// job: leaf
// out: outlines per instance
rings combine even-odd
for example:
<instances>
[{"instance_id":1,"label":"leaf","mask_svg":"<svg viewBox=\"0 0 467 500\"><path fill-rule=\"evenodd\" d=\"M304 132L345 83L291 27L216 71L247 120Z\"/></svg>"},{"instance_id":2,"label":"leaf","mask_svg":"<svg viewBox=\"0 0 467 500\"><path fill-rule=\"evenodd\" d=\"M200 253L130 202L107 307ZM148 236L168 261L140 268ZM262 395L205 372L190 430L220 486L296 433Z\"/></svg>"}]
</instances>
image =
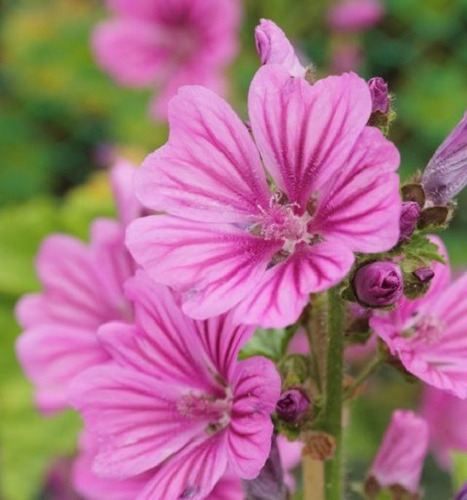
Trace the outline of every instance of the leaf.
<instances>
[{"instance_id":1,"label":"leaf","mask_svg":"<svg viewBox=\"0 0 467 500\"><path fill-rule=\"evenodd\" d=\"M240 359L244 359L256 356L264 356L276 362L278 362L284 354L286 349L290 332L286 329L281 329L277 330L271 329L263 329L259 328L255 332L250 340L240 352Z\"/></svg>"},{"instance_id":2,"label":"leaf","mask_svg":"<svg viewBox=\"0 0 467 500\"><path fill-rule=\"evenodd\" d=\"M453 481L456 488L454 489L460 489L467 481L467 453L453 452L452 457L453 464L452 471Z\"/></svg>"},{"instance_id":3,"label":"leaf","mask_svg":"<svg viewBox=\"0 0 467 500\"><path fill-rule=\"evenodd\" d=\"M402 249L405 254L403 265L407 266L413 264L417 267L428 266L434 261L445 263L443 256L439 252L438 246L432 242L425 236L419 233L415 233L408 244L403 246Z\"/></svg>"}]
</instances>

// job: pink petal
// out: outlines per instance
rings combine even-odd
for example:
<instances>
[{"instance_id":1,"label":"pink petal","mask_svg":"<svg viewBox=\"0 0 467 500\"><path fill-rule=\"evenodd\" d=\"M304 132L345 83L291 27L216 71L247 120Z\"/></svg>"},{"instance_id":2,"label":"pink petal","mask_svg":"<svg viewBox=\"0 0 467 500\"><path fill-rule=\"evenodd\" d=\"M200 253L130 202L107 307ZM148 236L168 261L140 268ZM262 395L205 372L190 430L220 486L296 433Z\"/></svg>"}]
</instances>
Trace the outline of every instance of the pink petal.
<instances>
[{"instance_id":1,"label":"pink petal","mask_svg":"<svg viewBox=\"0 0 467 500\"><path fill-rule=\"evenodd\" d=\"M279 188L286 193L290 201L298 203L303 211L313 193L318 193L324 184L343 168L351 151L368 120L371 112L371 96L366 82L354 74L347 74L325 78L312 85L308 84L304 79L291 77L283 68L276 65L268 65L259 69L251 84L249 98L249 111L253 133L266 165Z\"/></svg>"},{"instance_id":2,"label":"pink petal","mask_svg":"<svg viewBox=\"0 0 467 500\"><path fill-rule=\"evenodd\" d=\"M147 158L136 178L136 190L139 198L146 207L196 220L219 222L223 221L238 222L247 222L260 214L260 207L267 207L270 195L258 152L245 126L226 102L207 89L193 86L181 88L171 102L169 113L170 135L168 143Z\"/></svg>"},{"instance_id":3,"label":"pink petal","mask_svg":"<svg viewBox=\"0 0 467 500\"><path fill-rule=\"evenodd\" d=\"M284 67L292 76L301 77L305 76L305 69L300 63L296 55L293 47L282 30L272 21L265 19L261 19L260 23L255 30L256 47L262 64L278 64Z\"/></svg>"},{"instance_id":4,"label":"pink petal","mask_svg":"<svg viewBox=\"0 0 467 500\"><path fill-rule=\"evenodd\" d=\"M287 260L269 269L256 287L235 309L235 318L246 323L259 324L266 328L281 328L295 322L298 318L309 299L309 294L319 292L329 288L342 280L351 268L354 260L352 252L342 245L324 242L311 246L301 243L295 247L295 251Z\"/></svg>"},{"instance_id":5,"label":"pink petal","mask_svg":"<svg viewBox=\"0 0 467 500\"><path fill-rule=\"evenodd\" d=\"M70 390L72 405L81 412L88 431L102 443L94 464L93 472L104 477L123 479L131 477L154 468L175 453L182 449L194 438L201 435L208 439L205 430L210 421L200 418L196 419L177 411L177 401L187 392L173 384L168 384L153 377L128 369L124 369L114 364L89 369L74 381Z\"/></svg>"},{"instance_id":6,"label":"pink petal","mask_svg":"<svg viewBox=\"0 0 467 500\"><path fill-rule=\"evenodd\" d=\"M169 285L184 292L184 311L190 316L201 319L218 315L229 309L245 297L258 282L272 257L282 246L282 242L259 238L233 225L227 224L206 225L200 222L188 221L174 217L158 215L137 220L130 225L127 234L127 245L134 257L155 281Z\"/></svg>"},{"instance_id":7,"label":"pink petal","mask_svg":"<svg viewBox=\"0 0 467 500\"><path fill-rule=\"evenodd\" d=\"M227 468L226 472L224 474L211 492L207 497L207 500L245 500L245 495L244 493L241 479Z\"/></svg>"},{"instance_id":8,"label":"pink petal","mask_svg":"<svg viewBox=\"0 0 467 500\"><path fill-rule=\"evenodd\" d=\"M114 197L116 201L120 222L125 227L133 220L140 216L142 212L142 208L135 195L133 185L134 175L136 171L136 165L120 158L112 168L110 175Z\"/></svg>"},{"instance_id":9,"label":"pink petal","mask_svg":"<svg viewBox=\"0 0 467 500\"><path fill-rule=\"evenodd\" d=\"M257 476L269 456L273 426L270 417L280 396L281 379L273 363L265 358L255 357L238 363L233 383L234 387L234 403L231 415L231 421L228 431L229 463L231 464L232 471L244 479L252 479Z\"/></svg>"},{"instance_id":10,"label":"pink petal","mask_svg":"<svg viewBox=\"0 0 467 500\"><path fill-rule=\"evenodd\" d=\"M348 246L352 251L370 253L389 250L397 243L400 234L399 225L401 206L399 191L399 179L395 171L399 165L399 154L395 146L383 137L382 133L376 128L366 127L358 139L345 164L322 188L316 215L310 225L310 232L314 231L332 241L337 241Z\"/></svg>"},{"instance_id":11,"label":"pink petal","mask_svg":"<svg viewBox=\"0 0 467 500\"><path fill-rule=\"evenodd\" d=\"M48 313L46 308L47 300L43 293L37 293L35 294L27 294L21 297L16 305L15 312L16 319L23 328L27 329L39 324L49 323L53 320Z\"/></svg>"},{"instance_id":12,"label":"pink petal","mask_svg":"<svg viewBox=\"0 0 467 500\"><path fill-rule=\"evenodd\" d=\"M159 49L158 44L159 33L156 26L148 22L128 19L117 19L102 23L94 30L92 41L93 51L99 65L122 85L141 87L152 85L156 82L161 65L165 63L168 51Z\"/></svg>"},{"instance_id":13,"label":"pink petal","mask_svg":"<svg viewBox=\"0 0 467 500\"><path fill-rule=\"evenodd\" d=\"M145 473L126 480L120 480L103 478L96 475L92 470L94 458L98 451L98 444L90 435L81 436L82 449L80 454L73 464L73 469L72 478L73 486L78 493L88 500L130 500L136 498L139 493L151 477L151 473Z\"/></svg>"},{"instance_id":14,"label":"pink petal","mask_svg":"<svg viewBox=\"0 0 467 500\"><path fill-rule=\"evenodd\" d=\"M53 324L55 325L39 326L23 333L18 339L16 345L17 356L27 376L36 385L36 400L40 410L46 413L64 409L68 406L68 391L71 381L79 374L88 368L107 361L109 357L98 343L95 331L71 327L66 325Z\"/></svg>"},{"instance_id":15,"label":"pink petal","mask_svg":"<svg viewBox=\"0 0 467 500\"><path fill-rule=\"evenodd\" d=\"M159 468L144 490L138 495L137 500L171 499L178 499L187 498L195 500L201 500L205 499L225 472L227 465L227 459L225 439L225 433L219 433L199 444L195 443L188 447L174 458L169 460Z\"/></svg>"}]
</instances>

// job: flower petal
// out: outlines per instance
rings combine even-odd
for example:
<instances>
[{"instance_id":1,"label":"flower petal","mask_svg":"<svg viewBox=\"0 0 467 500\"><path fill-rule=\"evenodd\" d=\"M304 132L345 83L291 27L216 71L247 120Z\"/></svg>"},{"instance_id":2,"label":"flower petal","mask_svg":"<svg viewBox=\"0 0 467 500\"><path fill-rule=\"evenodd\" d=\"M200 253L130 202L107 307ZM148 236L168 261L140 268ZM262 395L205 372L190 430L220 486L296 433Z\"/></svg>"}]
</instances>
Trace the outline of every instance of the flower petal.
<instances>
[{"instance_id":1,"label":"flower petal","mask_svg":"<svg viewBox=\"0 0 467 500\"><path fill-rule=\"evenodd\" d=\"M274 410L280 395L281 382L280 377L273 363L265 358L259 357L254 357L238 363L235 371L234 386L234 403L231 415L231 421L228 432L229 462L234 472L244 479L252 479L257 476L269 456L273 426L270 415Z\"/></svg>"},{"instance_id":2,"label":"flower petal","mask_svg":"<svg viewBox=\"0 0 467 500\"><path fill-rule=\"evenodd\" d=\"M223 221L248 222L260 214L260 207L267 208L269 201L269 192L258 152L245 126L227 103L212 92L202 87L191 86L182 88L172 100L169 107L170 138L167 144L148 157L136 177L136 192L142 203L149 208L196 220L219 222Z\"/></svg>"},{"instance_id":3,"label":"flower petal","mask_svg":"<svg viewBox=\"0 0 467 500\"><path fill-rule=\"evenodd\" d=\"M116 201L120 222L125 227L133 220L140 216L142 212L142 208L135 195L133 186L134 176L137 170L135 165L125 160L119 159L111 170L110 176L114 197Z\"/></svg>"},{"instance_id":4,"label":"flower petal","mask_svg":"<svg viewBox=\"0 0 467 500\"><path fill-rule=\"evenodd\" d=\"M352 251L371 253L389 250L398 242L400 232L399 227L401 204L399 189L399 179L395 172L399 165L399 154L395 146L385 138L378 129L366 126L342 168L322 187L315 216L309 227L310 232L316 232L331 241L337 241L348 246Z\"/></svg>"},{"instance_id":5,"label":"flower petal","mask_svg":"<svg viewBox=\"0 0 467 500\"><path fill-rule=\"evenodd\" d=\"M342 245L324 242L311 246L302 243L296 246L295 251L286 261L269 269L253 291L235 308L235 318L246 323L259 324L266 328L281 328L293 323L297 320L308 301L310 293L323 291L340 282L350 270L354 260L352 252Z\"/></svg>"},{"instance_id":6,"label":"flower petal","mask_svg":"<svg viewBox=\"0 0 467 500\"><path fill-rule=\"evenodd\" d=\"M16 345L17 356L27 376L36 385L36 399L38 406L42 412L49 413L65 409L68 405L68 391L71 381L78 375L88 368L104 362L110 358L98 343L95 331L71 327L66 325L53 324L41 326L25 331L18 339Z\"/></svg>"},{"instance_id":7,"label":"flower petal","mask_svg":"<svg viewBox=\"0 0 467 500\"><path fill-rule=\"evenodd\" d=\"M278 186L288 197L291 202L298 203L304 212L312 192L318 192L325 183L342 169L357 139L367 122L371 112L371 96L366 82L354 74L347 74L325 78L312 85L300 78L293 78L281 66L272 64L259 69L251 84L249 96L249 112L253 133L267 168Z\"/></svg>"},{"instance_id":8,"label":"flower petal","mask_svg":"<svg viewBox=\"0 0 467 500\"><path fill-rule=\"evenodd\" d=\"M137 220L130 225L127 234L127 245L134 257L155 281L166 284L184 292L184 312L197 319L201 319L218 315L228 310L241 300L257 284L272 257L282 246L282 242L274 240L266 240L255 236L238 227L228 224L209 225L168 216L158 215Z\"/></svg>"},{"instance_id":9,"label":"flower petal","mask_svg":"<svg viewBox=\"0 0 467 500\"><path fill-rule=\"evenodd\" d=\"M185 394L184 389L130 369L125 369L115 364L111 363L106 365L90 369L74 380L70 389L72 405L81 412L88 432L94 435L102 444L94 464L94 472L103 477L122 479L132 477L155 467L187 445L191 440L200 435L207 437L205 430L209 423L206 419L200 418L194 419L177 411L177 401Z\"/></svg>"}]
</instances>

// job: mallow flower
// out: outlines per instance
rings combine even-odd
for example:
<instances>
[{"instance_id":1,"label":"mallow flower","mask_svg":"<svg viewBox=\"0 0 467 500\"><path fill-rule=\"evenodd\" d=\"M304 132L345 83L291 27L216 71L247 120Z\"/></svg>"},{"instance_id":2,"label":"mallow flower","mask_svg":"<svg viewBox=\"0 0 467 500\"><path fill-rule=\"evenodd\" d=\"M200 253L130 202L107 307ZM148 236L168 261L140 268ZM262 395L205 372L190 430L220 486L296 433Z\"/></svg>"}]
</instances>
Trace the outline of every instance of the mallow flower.
<instances>
[{"instance_id":1,"label":"mallow flower","mask_svg":"<svg viewBox=\"0 0 467 500\"><path fill-rule=\"evenodd\" d=\"M323 291L340 282L349 271L354 261L354 252L370 253L388 250L396 244L399 237L400 200L396 170L399 164L399 152L376 128L365 126L371 113L371 96L366 82L353 73L329 77L311 85L304 79L291 76L286 68L276 64L268 64L259 69L250 87L249 112L252 134L228 104L208 89L193 86L182 88L171 102L169 112L170 134L168 142L148 157L136 177L135 188L140 201L149 208L167 213L137 220L130 225L127 234L127 244L136 261L145 268L152 278L181 292L184 312L194 318L203 319L220 314L235 307L237 316L242 322L270 327L281 327L295 322L307 302L310 293Z\"/></svg>"},{"instance_id":2,"label":"mallow flower","mask_svg":"<svg viewBox=\"0 0 467 500\"><path fill-rule=\"evenodd\" d=\"M226 83L223 73L237 52L239 23L241 15L241 3L237 0L107 0L107 5L113 14L112 19L101 23L95 30L92 42L95 56L100 66L122 85L138 87L159 87L151 106L151 111L156 119L166 119L168 101L181 85L192 84L199 84L213 89L220 93L224 92Z\"/></svg>"},{"instance_id":3,"label":"mallow flower","mask_svg":"<svg viewBox=\"0 0 467 500\"><path fill-rule=\"evenodd\" d=\"M373 494L379 489L398 488L413 495L417 495L422 470L428 447L429 432L427 424L421 417L410 411L397 410L392 413L390 424L384 436L378 453L370 469L366 485L368 495L372 500L378 496Z\"/></svg>"},{"instance_id":4,"label":"mallow flower","mask_svg":"<svg viewBox=\"0 0 467 500\"><path fill-rule=\"evenodd\" d=\"M70 381L84 369L107 360L108 356L97 341L97 329L107 321L119 319L131 321L132 309L124 294L123 283L134 273L135 265L124 244L125 225L134 218L142 214L142 208L132 194L132 181L135 170L134 166L124 161L119 161L112 170L111 178L121 221L101 218L92 223L89 245L69 235L56 234L46 238L40 248L36 263L39 280L44 288L41 292L24 296L17 304L16 316L24 331L19 337L16 344L18 358L26 374L35 386L37 405L42 412L53 412L67 408L67 391Z\"/></svg>"},{"instance_id":5,"label":"mallow flower","mask_svg":"<svg viewBox=\"0 0 467 500\"><path fill-rule=\"evenodd\" d=\"M242 479L253 479L258 475L269 454L273 427L270 416L280 395L280 377L272 362L260 356L237 362L238 352L253 332L253 327L238 325L229 314L203 321L196 321L184 315L180 309L178 296L166 287L156 284L139 270L135 277L127 282L127 295L135 304L135 325L113 321L101 327L98 334L101 344L111 358L109 363L91 368L74 380L70 391L72 404L83 416L86 432L96 440L98 451L92 469L99 476L123 481L145 475L144 486L135 499L206 498L228 470Z\"/></svg>"},{"instance_id":6,"label":"mallow flower","mask_svg":"<svg viewBox=\"0 0 467 500\"><path fill-rule=\"evenodd\" d=\"M429 204L434 205L445 205L451 201L467 184L467 113L465 113L462 119L435 152L424 171L422 178L422 184Z\"/></svg>"},{"instance_id":7,"label":"mallow flower","mask_svg":"<svg viewBox=\"0 0 467 500\"><path fill-rule=\"evenodd\" d=\"M420 411L427 423L430 431L430 443L433 450L438 461L443 468L448 469L451 464L451 459L450 455L452 451L463 452L467 452L467 434L465 431L465 423L467 419L467 401L426 384L423 393L422 403Z\"/></svg>"},{"instance_id":8,"label":"mallow flower","mask_svg":"<svg viewBox=\"0 0 467 500\"><path fill-rule=\"evenodd\" d=\"M374 312L370 320L370 325L387 344L393 354L398 357L408 371L426 383L440 389L451 393L461 398L467 398L467 366L465 362L467 355L467 272L451 284L449 266L436 262L431 269L434 273L427 295L415 300L401 299L394 310L390 312ZM442 253L447 258L443 244L438 238L432 237Z\"/></svg>"}]
</instances>

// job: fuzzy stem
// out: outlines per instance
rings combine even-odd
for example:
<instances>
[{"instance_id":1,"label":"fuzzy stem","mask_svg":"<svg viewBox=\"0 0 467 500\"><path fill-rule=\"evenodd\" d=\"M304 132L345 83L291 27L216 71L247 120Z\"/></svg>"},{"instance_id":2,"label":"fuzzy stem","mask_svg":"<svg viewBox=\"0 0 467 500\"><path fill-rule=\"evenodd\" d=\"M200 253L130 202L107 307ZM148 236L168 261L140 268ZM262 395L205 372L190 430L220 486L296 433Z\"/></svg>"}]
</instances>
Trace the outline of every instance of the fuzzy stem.
<instances>
[{"instance_id":1,"label":"fuzzy stem","mask_svg":"<svg viewBox=\"0 0 467 500\"><path fill-rule=\"evenodd\" d=\"M325 500L342 500L342 468L341 464L342 454L341 444L342 430L343 390L343 358L344 338L343 334L344 326L344 310L342 300L337 289L333 288L328 291L328 329L327 333L328 341L325 395L324 418L323 422L325 431L332 435L335 441L335 456L325 463Z\"/></svg>"}]
</instances>

